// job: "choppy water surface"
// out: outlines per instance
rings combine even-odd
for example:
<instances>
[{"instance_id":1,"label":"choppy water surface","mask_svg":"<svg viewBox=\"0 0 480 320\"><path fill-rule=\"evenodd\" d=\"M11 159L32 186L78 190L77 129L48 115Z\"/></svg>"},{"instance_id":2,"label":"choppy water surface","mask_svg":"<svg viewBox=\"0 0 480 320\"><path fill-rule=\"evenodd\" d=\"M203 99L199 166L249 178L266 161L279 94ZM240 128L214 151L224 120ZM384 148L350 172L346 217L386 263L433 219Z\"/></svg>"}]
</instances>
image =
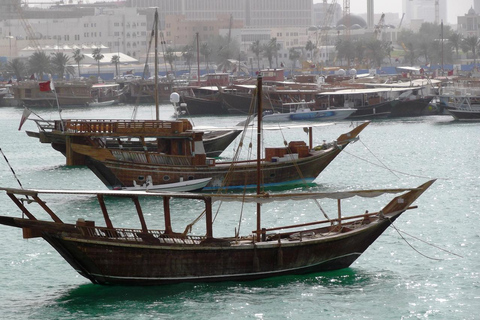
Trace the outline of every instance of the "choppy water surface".
<instances>
[{"instance_id":1,"label":"choppy water surface","mask_svg":"<svg viewBox=\"0 0 480 320\"><path fill-rule=\"evenodd\" d=\"M420 118L376 121L371 123L360 136L360 141L349 146L319 177L313 190L335 190L416 186L431 178L439 179L416 203L420 208L407 212L395 223L395 227L421 240L417 240L404 234L404 240L394 228L389 228L350 268L328 273L275 278L255 282L207 284L186 284L158 287L110 287L94 285L79 275L42 239L23 240L19 229L0 226L0 319L320 319L477 319L480 302L479 256L480 190L480 137L480 123L455 123L450 116L430 116ZM64 167L64 157L49 146L27 136L25 130L37 130L30 120L21 131L17 130L22 112L21 108L0 108L0 145L25 188L105 189L102 184L86 167ZM62 118L130 118L133 109L130 105L104 108L64 109ZM87 198L69 201L62 196L55 196L48 205L60 209L73 219L90 214L80 206L95 207L94 200ZM281 207L266 208L263 218L278 221L289 219L300 222L309 212L308 208L285 209ZM265 134L265 143L280 146L284 140L303 140L308 138L301 128L281 131L270 131ZM350 130L351 122L314 128L314 142L320 144L324 138L329 141ZM226 117L198 117L193 119L195 125L232 126L244 119L240 116ZM18 185L5 161L0 159L0 186L14 187ZM0 193L0 211L2 215L19 216L18 212L6 195ZM222 216L228 223L220 225L216 235L231 234L239 216ZM195 208L186 207L185 216L179 217L178 228L194 219ZM151 106L142 106L138 118L154 118L155 112ZM37 113L47 119L58 119L56 111L36 109ZM166 105L161 108L161 116L166 119L172 118L173 109ZM222 156L228 158L233 156L237 141ZM131 217L126 210L118 223L127 223ZM245 216L246 230L251 230L249 224L254 217ZM358 201L349 200L353 210ZM146 216L153 224L156 217ZM111 205L122 206L122 202Z\"/></svg>"}]
</instances>

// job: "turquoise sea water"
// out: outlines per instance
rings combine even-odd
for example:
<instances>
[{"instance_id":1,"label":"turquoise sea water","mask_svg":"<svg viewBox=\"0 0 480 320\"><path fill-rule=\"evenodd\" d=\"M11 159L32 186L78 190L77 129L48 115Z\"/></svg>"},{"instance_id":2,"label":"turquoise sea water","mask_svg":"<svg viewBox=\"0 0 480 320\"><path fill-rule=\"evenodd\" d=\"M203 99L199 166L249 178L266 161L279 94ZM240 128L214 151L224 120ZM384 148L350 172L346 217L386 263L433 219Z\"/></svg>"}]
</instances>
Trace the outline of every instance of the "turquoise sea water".
<instances>
[{"instance_id":1,"label":"turquoise sea water","mask_svg":"<svg viewBox=\"0 0 480 320\"><path fill-rule=\"evenodd\" d=\"M313 190L335 190L416 186L431 178L437 178L436 183L415 203L419 208L405 213L395 224L396 228L416 237L422 241L404 235L405 241L394 228L389 228L350 268L334 272L276 278L251 282L207 284L186 284L157 287L111 287L94 285L79 275L42 239L22 239L21 230L0 225L0 319L303 319L480 319L480 270L480 217L480 123L455 123L450 116L430 116L418 118L374 121L360 135L360 141L347 147L317 179ZM64 157L49 146L27 136L24 130L37 130L34 124L29 120L21 131L17 130L22 112L21 108L0 108L0 146L25 188L105 189L103 185L86 167L64 167ZM130 118L132 111L131 105L104 108L66 109L61 113L64 118ZM325 139L329 141L350 130L351 122L314 128L314 140L318 145ZM308 138L301 128L283 131L270 131L265 134L265 143L280 146L284 140L303 140ZM198 117L193 119L195 125L230 126L242 121L243 117ZM78 208L90 200L70 201L57 196L49 205L60 207L72 216L86 214ZM14 187L18 185L5 161L0 158L0 186ZM267 210L274 220L289 216L298 221L303 219L304 211L291 210L287 213L280 207ZM0 194L0 215L19 216L19 212L5 194ZM155 112L151 106L142 106L138 118L154 118ZM58 119L55 110L35 110L45 119ZM167 104L161 110L162 118L171 118L173 111ZM232 157L237 141L222 156Z\"/></svg>"}]
</instances>

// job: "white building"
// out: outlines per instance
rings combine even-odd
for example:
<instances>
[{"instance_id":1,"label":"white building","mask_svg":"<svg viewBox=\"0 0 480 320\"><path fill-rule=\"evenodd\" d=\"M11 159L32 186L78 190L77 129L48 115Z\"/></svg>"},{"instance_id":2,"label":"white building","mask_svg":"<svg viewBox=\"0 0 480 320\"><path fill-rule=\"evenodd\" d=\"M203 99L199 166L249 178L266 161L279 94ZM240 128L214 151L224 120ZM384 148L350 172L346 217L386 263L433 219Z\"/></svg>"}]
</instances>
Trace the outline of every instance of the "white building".
<instances>
[{"instance_id":1,"label":"white building","mask_svg":"<svg viewBox=\"0 0 480 320\"><path fill-rule=\"evenodd\" d=\"M1 38L7 38L9 34L17 40L15 44L20 43L20 40L27 40L28 46L35 47L35 44L62 47L66 45L71 47L83 45L101 47L104 53L122 52L137 59L144 56L147 50L148 39L150 35L147 31L147 20L145 15L138 15L136 9L128 8L120 8L118 9L97 9L94 16L86 16L79 18L45 19L29 19L24 21L31 27L25 28L20 19L0 21ZM26 48L15 46L16 52L10 55L19 57L19 50ZM92 53L84 49L85 53Z\"/></svg>"}]
</instances>

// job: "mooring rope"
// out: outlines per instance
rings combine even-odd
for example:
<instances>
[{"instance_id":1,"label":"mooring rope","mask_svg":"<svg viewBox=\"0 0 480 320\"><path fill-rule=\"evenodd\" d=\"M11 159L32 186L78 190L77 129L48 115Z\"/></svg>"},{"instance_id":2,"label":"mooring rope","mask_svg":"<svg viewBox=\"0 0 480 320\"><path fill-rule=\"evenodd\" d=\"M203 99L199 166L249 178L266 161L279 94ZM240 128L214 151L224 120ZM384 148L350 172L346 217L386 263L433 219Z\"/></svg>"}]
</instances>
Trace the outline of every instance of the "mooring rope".
<instances>
[{"instance_id":1,"label":"mooring rope","mask_svg":"<svg viewBox=\"0 0 480 320\"><path fill-rule=\"evenodd\" d=\"M396 170L390 168L384 164L372 153L377 160L382 164L380 165L369 160L358 156L350 152L349 152L345 149L343 149L342 153L345 153L353 157L368 163L372 165L386 169L396 176L398 179L398 175L394 174L396 173L408 176L420 178L425 179L432 179L432 177L428 177L419 175L416 175ZM447 178L436 178L434 179L445 180L450 180ZM361 139L359 139L366 148L371 152L365 145Z\"/></svg>"},{"instance_id":2,"label":"mooring rope","mask_svg":"<svg viewBox=\"0 0 480 320\"><path fill-rule=\"evenodd\" d=\"M428 256L422 253L418 250L411 244L407 241L407 239L401 234L403 233L409 236L426 244L436 248L447 253L463 258L464 257L460 255L442 248L435 245L412 235L400 230L395 226L393 222L392 221L390 227L393 227L403 240L415 251L421 255L427 258L432 260L441 261L446 260L444 259L436 258Z\"/></svg>"}]
</instances>

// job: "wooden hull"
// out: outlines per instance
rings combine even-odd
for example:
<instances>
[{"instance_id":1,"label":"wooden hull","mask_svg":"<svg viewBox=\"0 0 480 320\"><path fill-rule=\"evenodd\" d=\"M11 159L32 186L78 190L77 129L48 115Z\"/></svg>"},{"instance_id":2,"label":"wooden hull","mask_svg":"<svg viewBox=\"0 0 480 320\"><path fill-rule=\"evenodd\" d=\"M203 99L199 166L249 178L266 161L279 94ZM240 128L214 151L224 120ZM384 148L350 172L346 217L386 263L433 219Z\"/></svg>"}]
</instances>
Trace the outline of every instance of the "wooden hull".
<instances>
[{"instance_id":1,"label":"wooden hull","mask_svg":"<svg viewBox=\"0 0 480 320\"><path fill-rule=\"evenodd\" d=\"M212 198L219 197L216 201L222 201L221 195L154 193L118 193L122 191L103 191L97 192L70 190L52 190L48 191L2 188L23 212L26 218L0 216L0 225L22 228L25 238L42 237L81 275L98 284L127 285L158 285L188 282L242 281L260 279L275 276L301 274L336 270L348 267L406 210L412 209L411 205L435 180L431 180L414 189L357 191L328 193L328 199L338 202L342 199L349 199L355 195L372 197L390 192L402 194L394 198L378 212L368 213L347 217L340 217L335 220L316 221L301 225L257 229L261 233L257 236L213 238L213 217ZM170 229L163 230L148 230L138 196L155 197L160 200L159 207L163 205L165 224L171 227L169 202L172 197L180 201L193 200L197 205L204 201L205 207L198 210L205 212L206 236L175 233ZM96 226L94 221L77 220L75 224L62 222L45 204L38 196L44 193L96 196L100 203L107 227ZM104 196L132 198L143 229L113 228L104 201ZM29 194L43 207L55 222L36 219L18 200ZM302 200L309 201L325 198L326 194L318 195L312 194L297 194ZM262 196L245 197L249 198L237 197L238 201L246 203L253 199L264 201ZM152 206L150 210L158 214L159 206ZM317 227L305 229L308 225ZM363 213L365 208L357 209Z\"/></svg>"},{"instance_id":2,"label":"wooden hull","mask_svg":"<svg viewBox=\"0 0 480 320\"><path fill-rule=\"evenodd\" d=\"M254 188L257 184L257 161L245 161L217 163L214 159L208 159L205 164L195 165L188 162L190 158L173 159L152 153L151 154L126 152L119 150L115 151L83 145L73 144L70 146L74 152L85 157L87 166L110 188L132 187L135 183L142 184L148 175L152 178L152 184L157 185L194 179L213 178L203 190L236 189ZM264 187L277 187L303 185L313 182L317 177L351 141L355 139L369 123L365 122L349 132L338 137L337 142L326 145L319 150L310 150L305 145L302 153L287 153L288 149L283 149L284 154L276 156L272 155L263 160L261 166L261 180Z\"/></svg>"},{"instance_id":3,"label":"wooden hull","mask_svg":"<svg viewBox=\"0 0 480 320\"><path fill-rule=\"evenodd\" d=\"M53 222L35 221L0 216L0 223L13 226L25 227L31 230L41 230L42 236L77 272L94 283L116 285L159 285L188 282L246 281L284 275L303 274L335 270L349 267L384 231L401 213L399 212L387 219L374 221L352 232L347 224L340 232L318 229L310 230L301 240L293 238L256 244L251 241L240 241L236 244L232 241L219 240L209 243L205 241L187 241L181 245L169 243L156 243L124 241L87 236L72 225L67 225L69 229L52 226ZM323 232L329 232L330 236L324 237Z\"/></svg>"},{"instance_id":4,"label":"wooden hull","mask_svg":"<svg viewBox=\"0 0 480 320\"><path fill-rule=\"evenodd\" d=\"M391 101L386 101L378 104L355 107L357 110L348 117L346 118L350 120L375 119L380 118L385 118L389 116L392 110Z\"/></svg>"},{"instance_id":5,"label":"wooden hull","mask_svg":"<svg viewBox=\"0 0 480 320\"><path fill-rule=\"evenodd\" d=\"M219 96L205 98L199 97L181 96L182 102L187 103L186 109L181 111L188 115L225 115L229 114L228 110L223 106L222 101L217 97Z\"/></svg>"},{"instance_id":6,"label":"wooden hull","mask_svg":"<svg viewBox=\"0 0 480 320\"><path fill-rule=\"evenodd\" d=\"M389 116L390 118L397 117L409 117L422 116L427 114L427 109L429 104L433 97L427 97L423 98L419 98L414 100L392 100L392 108L391 112Z\"/></svg>"},{"instance_id":7,"label":"wooden hull","mask_svg":"<svg viewBox=\"0 0 480 320\"><path fill-rule=\"evenodd\" d=\"M237 163L233 167L229 164L217 164L209 166L183 166L159 165L111 160L100 161L89 158L87 165L108 187L112 188L133 186L133 181L139 182L151 175L154 185L185 180L208 178L213 178L203 190L215 190L223 188L232 189L256 188L256 162L242 163ZM317 177L342 150L336 147L325 150L315 152L309 157L283 162L263 162L261 171L263 178L263 186L268 187L295 185L300 185L313 182Z\"/></svg>"},{"instance_id":8,"label":"wooden hull","mask_svg":"<svg viewBox=\"0 0 480 320\"><path fill-rule=\"evenodd\" d=\"M223 106L227 109L229 114L246 114L244 115L256 114L256 105L255 100L253 95L245 93L244 94L238 93L237 94L226 92L220 92L220 96L222 100ZM272 110L272 106L268 99L263 99L262 104L262 110Z\"/></svg>"}]
</instances>

